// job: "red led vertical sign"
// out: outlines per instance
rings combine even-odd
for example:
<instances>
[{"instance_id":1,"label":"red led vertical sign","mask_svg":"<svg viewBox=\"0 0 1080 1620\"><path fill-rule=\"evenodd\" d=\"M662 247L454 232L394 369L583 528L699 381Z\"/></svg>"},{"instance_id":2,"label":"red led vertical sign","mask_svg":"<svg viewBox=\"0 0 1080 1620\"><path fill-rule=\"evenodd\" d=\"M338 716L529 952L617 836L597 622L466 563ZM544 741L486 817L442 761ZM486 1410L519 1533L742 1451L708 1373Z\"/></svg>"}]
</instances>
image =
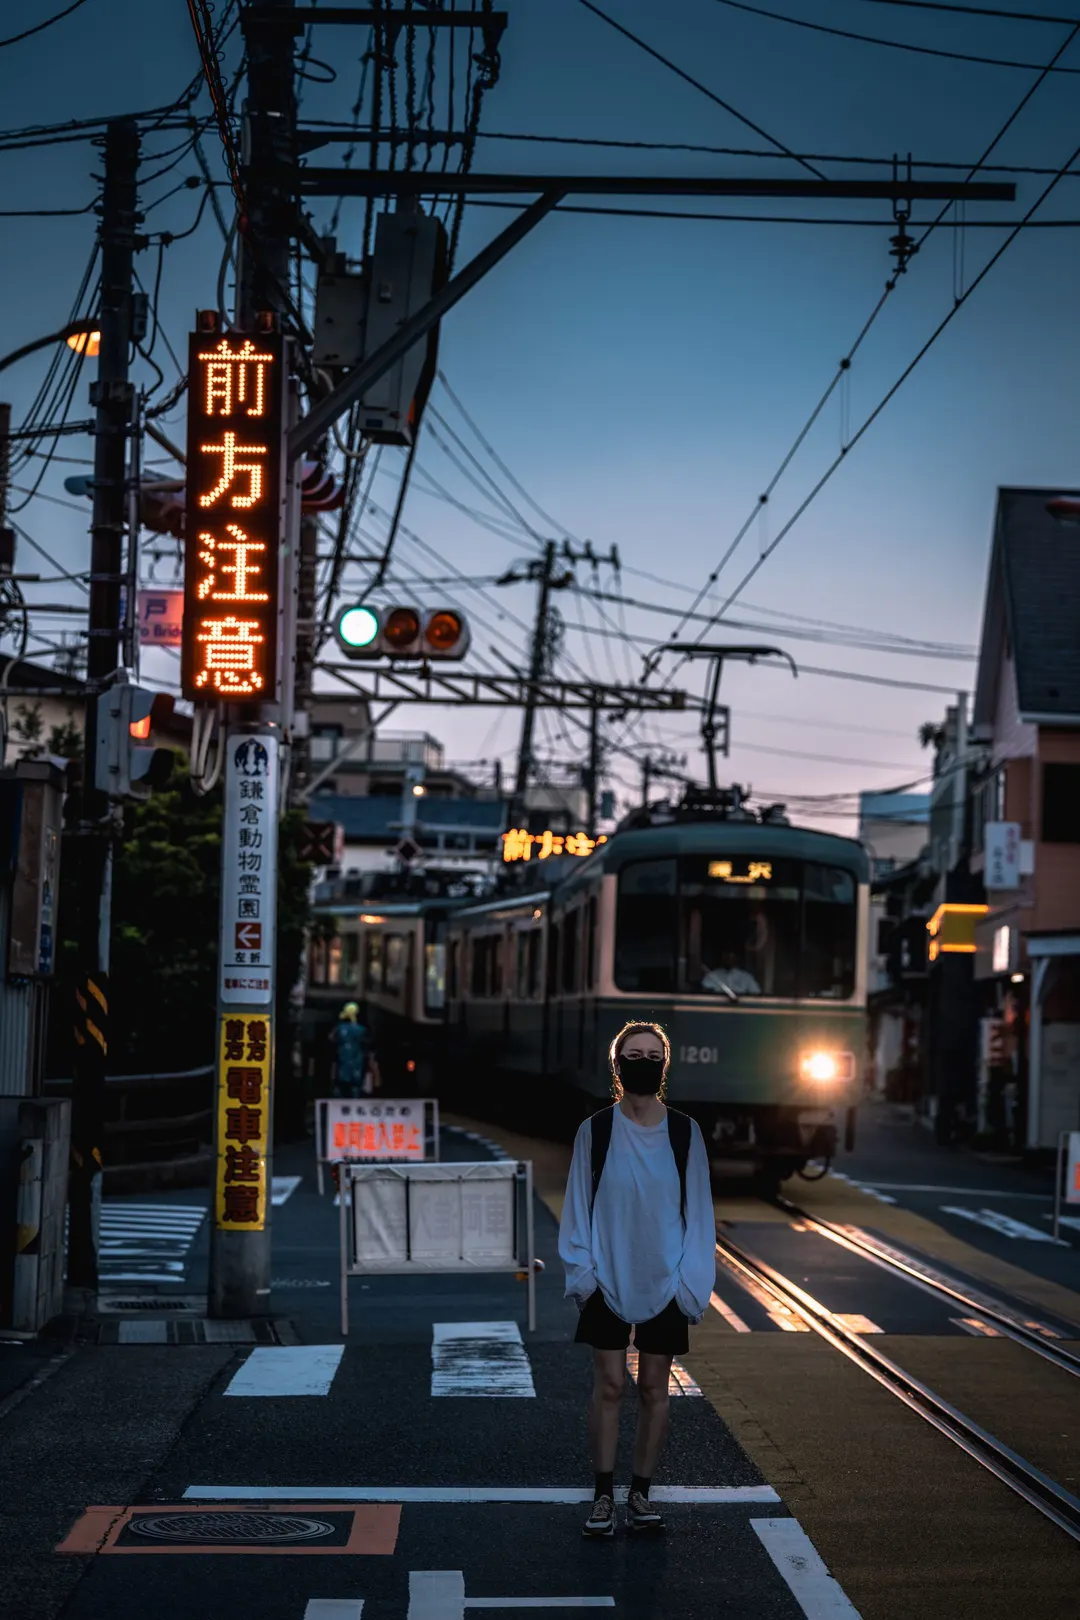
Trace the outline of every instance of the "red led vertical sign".
<instances>
[{"instance_id":1,"label":"red led vertical sign","mask_svg":"<svg viewBox=\"0 0 1080 1620\"><path fill-rule=\"evenodd\" d=\"M187 699L242 704L275 700L277 685L277 640L283 457L284 347L281 334L193 334L189 344L189 397L182 691Z\"/></svg>"}]
</instances>

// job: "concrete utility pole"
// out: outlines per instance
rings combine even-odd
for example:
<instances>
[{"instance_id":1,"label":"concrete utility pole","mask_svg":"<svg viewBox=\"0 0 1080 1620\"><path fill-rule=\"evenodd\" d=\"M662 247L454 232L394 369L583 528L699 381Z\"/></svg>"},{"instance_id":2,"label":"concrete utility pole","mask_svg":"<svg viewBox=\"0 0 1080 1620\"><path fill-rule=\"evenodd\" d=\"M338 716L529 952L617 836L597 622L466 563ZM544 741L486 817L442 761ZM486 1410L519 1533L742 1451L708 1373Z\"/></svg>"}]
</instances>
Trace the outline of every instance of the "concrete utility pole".
<instances>
[{"instance_id":1,"label":"concrete utility pole","mask_svg":"<svg viewBox=\"0 0 1080 1620\"><path fill-rule=\"evenodd\" d=\"M216 1041L217 1082L216 1147L219 1162L229 1151L223 1135L230 1100L226 1087L228 1061L252 1056L250 1037L253 1027L261 1035L257 1055L268 1061L260 1094L261 1220L255 1228L239 1229L229 1221L217 1176L211 1232L208 1314L213 1318L236 1319L268 1314L270 1307L271 1214L273 1088L276 1063L276 892L278 865L279 752L284 726L289 726L296 614L286 613L279 623L279 656L284 700L251 708L223 705L219 719L226 738L222 855L222 906L219 927L219 964L233 954L241 933L233 915L236 853L232 846L244 812L240 797L251 784L245 776L261 758L266 768L267 813L261 827L264 886L259 925L261 968L269 968L270 998L257 1001L224 1000L223 973L219 972ZM289 307L290 251L296 220L287 178L295 158L294 16L291 0L280 0L244 13L243 24L248 55L248 97L245 108L245 164L243 175L248 220L240 235L236 319L239 332L253 332L258 317L268 311L280 317ZM295 548L300 533L280 535L282 601L295 586ZM246 1029L244 1052L229 1036ZM287 504L290 524L298 518L298 502Z\"/></svg>"},{"instance_id":2,"label":"concrete utility pole","mask_svg":"<svg viewBox=\"0 0 1080 1620\"><path fill-rule=\"evenodd\" d=\"M97 745L96 693L117 669L120 651L120 596L124 573L124 540L127 512L127 454L134 395L128 369L132 319L132 294L140 136L134 120L117 120L106 127L101 227L102 269L98 374L89 394L96 411L92 517L84 788L80 836L79 962L75 1014L76 1059L72 1099L72 1116L68 1282L72 1288L95 1296L98 1285L98 1243L107 1049L113 834L109 821L109 799L92 784Z\"/></svg>"},{"instance_id":3,"label":"concrete utility pole","mask_svg":"<svg viewBox=\"0 0 1080 1620\"><path fill-rule=\"evenodd\" d=\"M531 561L524 577L511 571L499 583L517 583L524 578L539 584L540 589L531 650L529 674L530 688L525 706L511 811L512 819L524 812L524 800L530 773L534 765L533 736L538 699L536 685L545 673L550 638L550 595L552 590L565 588L573 582L572 567L557 576L555 569L557 546L554 540L545 542L543 559Z\"/></svg>"}]
</instances>

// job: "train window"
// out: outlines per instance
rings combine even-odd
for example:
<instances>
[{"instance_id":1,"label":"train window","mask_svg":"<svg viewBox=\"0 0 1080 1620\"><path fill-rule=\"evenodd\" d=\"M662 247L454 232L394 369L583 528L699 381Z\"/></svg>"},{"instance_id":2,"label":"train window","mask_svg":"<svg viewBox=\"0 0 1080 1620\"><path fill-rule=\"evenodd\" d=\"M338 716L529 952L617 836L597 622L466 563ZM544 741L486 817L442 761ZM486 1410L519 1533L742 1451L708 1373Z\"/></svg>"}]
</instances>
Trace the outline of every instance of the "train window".
<instances>
[{"instance_id":1,"label":"train window","mask_svg":"<svg viewBox=\"0 0 1080 1620\"><path fill-rule=\"evenodd\" d=\"M622 871L619 881L614 977L617 987L625 991L673 992L675 988L675 950L678 900L676 863L674 859L634 862Z\"/></svg>"},{"instance_id":2,"label":"train window","mask_svg":"<svg viewBox=\"0 0 1080 1620\"><path fill-rule=\"evenodd\" d=\"M383 956L381 934L369 933L366 940L365 955L365 991L381 991L383 982Z\"/></svg>"},{"instance_id":3,"label":"train window","mask_svg":"<svg viewBox=\"0 0 1080 1620\"><path fill-rule=\"evenodd\" d=\"M341 976L342 960L342 944L340 936L335 936L328 941L326 983L335 987L342 982Z\"/></svg>"},{"instance_id":4,"label":"train window","mask_svg":"<svg viewBox=\"0 0 1080 1620\"><path fill-rule=\"evenodd\" d=\"M409 937L401 934L387 934L386 941L384 976L384 987L389 994L399 995L404 991L408 960L410 941Z\"/></svg>"},{"instance_id":5,"label":"train window","mask_svg":"<svg viewBox=\"0 0 1080 1620\"><path fill-rule=\"evenodd\" d=\"M501 935L491 936L489 942L491 954L490 979L490 992L492 996L501 996L503 988L503 940Z\"/></svg>"},{"instance_id":6,"label":"train window","mask_svg":"<svg viewBox=\"0 0 1080 1620\"><path fill-rule=\"evenodd\" d=\"M354 932L343 936L343 945L344 951L342 967L342 983L347 986L355 988L359 981L359 938Z\"/></svg>"},{"instance_id":7,"label":"train window","mask_svg":"<svg viewBox=\"0 0 1080 1620\"><path fill-rule=\"evenodd\" d=\"M460 988L461 982L460 973L461 941L457 938L450 940L447 973L447 994L452 1001L460 998Z\"/></svg>"},{"instance_id":8,"label":"train window","mask_svg":"<svg viewBox=\"0 0 1080 1620\"><path fill-rule=\"evenodd\" d=\"M440 941L426 942L424 949L425 965L425 1011L428 1016L436 1016L444 1010L446 999L446 945Z\"/></svg>"},{"instance_id":9,"label":"train window","mask_svg":"<svg viewBox=\"0 0 1080 1620\"><path fill-rule=\"evenodd\" d=\"M702 856L682 857L680 864L679 987L683 993L717 996L824 997L846 998L853 993L856 932L855 882L850 872L786 858L757 860L735 855L718 859Z\"/></svg>"},{"instance_id":10,"label":"train window","mask_svg":"<svg viewBox=\"0 0 1080 1620\"><path fill-rule=\"evenodd\" d=\"M324 937L317 935L312 935L309 941L309 982L313 985L324 985L326 981L326 964L327 942Z\"/></svg>"},{"instance_id":11,"label":"train window","mask_svg":"<svg viewBox=\"0 0 1080 1620\"><path fill-rule=\"evenodd\" d=\"M586 981L586 988L594 989L597 981L597 899L594 893L588 901L587 918Z\"/></svg>"},{"instance_id":12,"label":"train window","mask_svg":"<svg viewBox=\"0 0 1080 1620\"><path fill-rule=\"evenodd\" d=\"M553 998L557 993L558 985L557 972L560 938L560 927L558 923L552 922L549 932L547 963L547 983L546 987L548 999Z\"/></svg>"},{"instance_id":13,"label":"train window","mask_svg":"<svg viewBox=\"0 0 1080 1620\"><path fill-rule=\"evenodd\" d=\"M514 977L515 995L517 1000L528 999L528 943L530 936L528 932L520 931L515 936L515 973Z\"/></svg>"},{"instance_id":14,"label":"train window","mask_svg":"<svg viewBox=\"0 0 1080 1620\"><path fill-rule=\"evenodd\" d=\"M581 915L580 908L567 913L564 919L563 937L562 986L564 993L571 993L578 988L577 979L579 963L579 934Z\"/></svg>"},{"instance_id":15,"label":"train window","mask_svg":"<svg viewBox=\"0 0 1080 1620\"><path fill-rule=\"evenodd\" d=\"M538 999L541 992L540 965L541 955L541 933L539 929L533 929L528 933L527 972L527 985L526 994L529 999Z\"/></svg>"},{"instance_id":16,"label":"train window","mask_svg":"<svg viewBox=\"0 0 1080 1620\"><path fill-rule=\"evenodd\" d=\"M856 929L856 884L852 874L842 869L809 862L804 867L804 892L803 943L800 967L800 993L805 996L844 999L853 995L855 979Z\"/></svg>"}]
</instances>

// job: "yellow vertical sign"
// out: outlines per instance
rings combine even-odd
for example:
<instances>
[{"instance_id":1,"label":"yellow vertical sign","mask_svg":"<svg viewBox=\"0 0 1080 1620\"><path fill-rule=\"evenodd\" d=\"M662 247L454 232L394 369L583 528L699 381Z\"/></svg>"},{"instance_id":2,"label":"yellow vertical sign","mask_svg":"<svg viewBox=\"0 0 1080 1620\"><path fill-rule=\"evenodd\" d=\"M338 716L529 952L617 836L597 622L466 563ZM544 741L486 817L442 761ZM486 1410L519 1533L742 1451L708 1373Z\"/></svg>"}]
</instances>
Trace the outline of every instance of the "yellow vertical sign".
<instances>
[{"instance_id":1,"label":"yellow vertical sign","mask_svg":"<svg viewBox=\"0 0 1080 1620\"><path fill-rule=\"evenodd\" d=\"M217 1162L215 1204L215 1225L226 1230L261 1230L265 1227L268 1190L266 1169L271 1115L271 1029L268 1017L229 1014L221 1018L217 1081Z\"/></svg>"}]
</instances>

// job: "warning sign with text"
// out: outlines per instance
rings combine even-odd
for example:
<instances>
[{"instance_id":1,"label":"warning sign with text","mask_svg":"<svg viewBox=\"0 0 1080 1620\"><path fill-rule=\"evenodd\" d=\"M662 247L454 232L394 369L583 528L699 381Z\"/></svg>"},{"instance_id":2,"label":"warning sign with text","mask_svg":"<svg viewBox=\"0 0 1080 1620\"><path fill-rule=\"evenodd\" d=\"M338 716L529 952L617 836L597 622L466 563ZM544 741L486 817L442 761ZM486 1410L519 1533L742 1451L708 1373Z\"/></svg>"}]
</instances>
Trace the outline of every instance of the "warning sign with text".
<instances>
[{"instance_id":1,"label":"warning sign with text","mask_svg":"<svg viewBox=\"0 0 1080 1620\"><path fill-rule=\"evenodd\" d=\"M243 1006L269 1006L273 996L276 905L275 856L278 828L278 740L272 735L231 734L226 740L226 807L223 831L222 954L220 965L220 996L222 1003Z\"/></svg>"},{"instance_id":2,"label":"warning sign with text","mask_svg":"<svg viewBox=\"0 0 1080 1620\"><path fill-rule=\"evenodd\" d=\"M214 1217L217 1227L232 1230L260 1230L265 1226L267 1194L266 1158L271 1136L271 1026L269 1017L225 1015L221 1018L217 1078L217 1161Z\"/></svg>"}]
</instances>

